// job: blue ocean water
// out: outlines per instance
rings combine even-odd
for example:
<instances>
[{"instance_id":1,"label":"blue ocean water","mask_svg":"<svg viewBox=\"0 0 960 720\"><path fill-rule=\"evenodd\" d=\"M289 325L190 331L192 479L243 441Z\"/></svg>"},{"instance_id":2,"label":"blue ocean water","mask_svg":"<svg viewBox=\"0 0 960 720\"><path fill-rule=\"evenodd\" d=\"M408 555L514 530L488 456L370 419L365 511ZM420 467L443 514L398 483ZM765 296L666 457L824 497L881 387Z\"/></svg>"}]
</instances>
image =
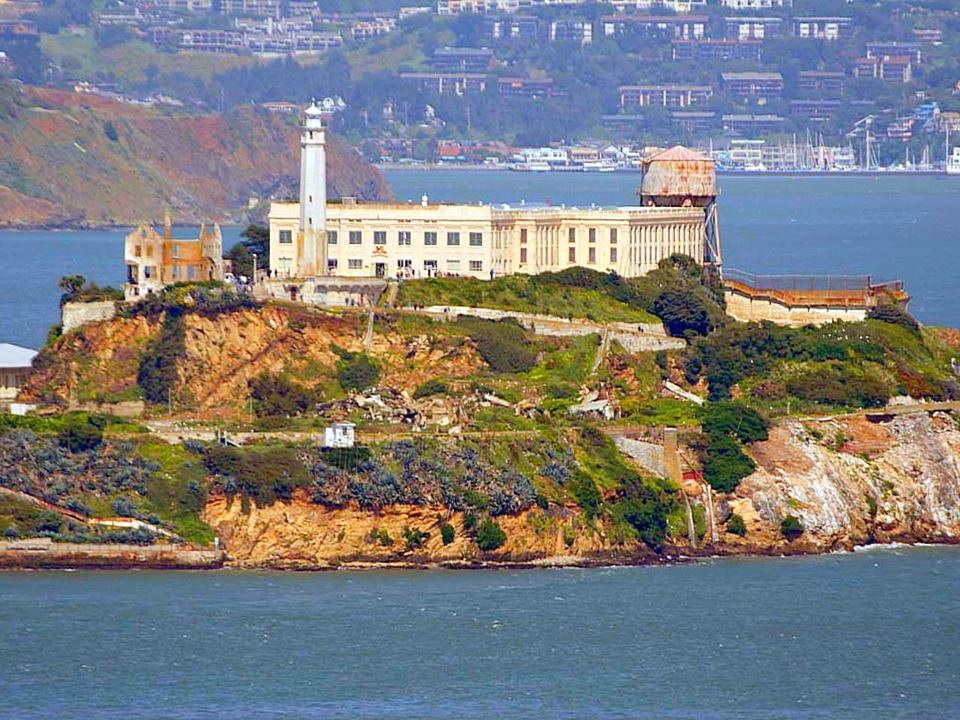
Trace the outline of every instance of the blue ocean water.
<instances>
[{"instance_id":1,"label":"blue ocean water","mask_svg":"<svg viewBox=\"0 0 960 720\"><path fill-rule=\"evenodd\" d=\"M960 232L956 218L960 202L960 178L943 176L792 176L752 177L721 175L719 182L721 189L721 231L726 266L761 273L865 274L878 280L903 279L912 296L911 311L925 323L960 326L960 284L955 271L960 265ZM37 347L43 343L48 327L58 322L58 280L65 274L82 274L101 283L122 284L125 272L122 261L122 231L44 232L0 232L0 249L6 261L0 265L0 341ZM585 206L636 204L637 174L545 174L480 171L431 171L399 170L386 173L398 199L418 200L425 192L433 201L515 203L521 201ZM225 246L237 241L239 228L225 228Z\"/></svg>"},{"instance_id":2,"label":"blue ocean water","mask_svg":"<svg viewBox=\"0 0 960 720\"><path fill-rule=\"evenodd\" d=\"M0 717L10 720L317 718L696 718L727 720L782 718L954 718L960 714L960 553L956 548L914 548L806 558L725 560L683 566L578 570L289 573L207 572L0 573Z\"/></svg>"}]
</instances>

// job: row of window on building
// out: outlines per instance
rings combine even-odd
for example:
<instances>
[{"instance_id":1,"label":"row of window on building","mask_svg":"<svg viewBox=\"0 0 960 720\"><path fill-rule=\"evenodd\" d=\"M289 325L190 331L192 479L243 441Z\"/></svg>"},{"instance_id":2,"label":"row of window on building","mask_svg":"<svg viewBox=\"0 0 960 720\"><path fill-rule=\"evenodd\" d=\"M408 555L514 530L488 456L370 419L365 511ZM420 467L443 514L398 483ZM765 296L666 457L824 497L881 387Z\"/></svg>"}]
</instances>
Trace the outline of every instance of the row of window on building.
<instances>
[{"instance_id":1,"label":"row of window on building","mask_svg":"<svg viewBox=\"0 0 960 720\"><path fill-rule=\"evenodd\" d=\"M438 245L439 232L426 230L423 234L423 246L434 246ZM478 232L467 232L469 247L483 247L483 232ZM412 246L412 231L397 231L397 245L402 246ZM363 245L363 231L351 229L348 233L348 245ZM446 232L446 246L460 246L462 233L457 231ZM373 245L387 246L387 231L373 231ZM278 238L280 244L293 244L293 230L280 230ZM327 231L327 241L329 245L337 245L339 241L339 231ZM588 228L588 242L593 243L597 242L597 228ZM617 228L611 228L609 231L610 245L616 245L618 236ZM568 240L572 243L577 242L577 228L570 227L568 231ZM527 244L528 231L525 227L520 229L520 245Z\"/></svg>"},{"instance_id":2,"label":"row of window on building","mask_svg":"<svg viewBox=\"0 0 960 720\"><path fill-rule=\"evenodd\" d=\"M397 242L399 246L412 246L412 231L397 231ZM472 247L483 247L483 232L468 232L468 244ZM351 230L348 234L348 245L363 245L363 231ZM461 232L446 232L446 246L461 246ZM437 246L439 233L434 231L424 232L423 242L425 246ZM373 231L373 244L379 246L387 245L387 231ZM279 243L284 244L291 244L293 239L292 230L279 230ZM339 231L327 231L327 241L329 245L337 245L339 241Z\"/></svg>"},{"instance_id":3,"label":"row of window on building","mask_svg":"<svg viewBox=\"0 0 960 720\"><path fill-rule=\"evenodd\" d=\"M439 271L439 264L437 260L425 259L423 263L423 272L428 274ZM447 259L445 268L447 272L460 272L463 266L460 259ZM469 260L466 265L471 273L484 272L484 260ZM350 270L362 270L364 266L364 258L348 258L346 267ZM413 259L401 258L396 261L398 271L413 270ZM587 264L597 264L597 251L596 247L589 247L587 254ZM568 263L578 263L578 255L576 246L569 246L568 251ZM339 268L339 259L332 258L327 261L327 269L334 274ZM618 260L618 248L612 246L609 250L609 262L614 265ZM519 261L520 265L526 265L528 261L528 251L527 247L521 247Z\"/></svg>"}]
</instances>

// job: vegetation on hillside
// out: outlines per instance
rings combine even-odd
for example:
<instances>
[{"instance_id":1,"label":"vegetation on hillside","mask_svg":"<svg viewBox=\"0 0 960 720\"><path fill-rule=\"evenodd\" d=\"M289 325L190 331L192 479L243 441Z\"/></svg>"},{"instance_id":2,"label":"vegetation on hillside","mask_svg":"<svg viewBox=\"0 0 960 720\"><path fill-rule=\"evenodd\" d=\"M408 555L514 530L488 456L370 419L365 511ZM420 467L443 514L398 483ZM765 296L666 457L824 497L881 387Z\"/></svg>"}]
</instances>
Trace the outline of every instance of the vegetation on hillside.
<instances>
[{"instance_id":1,"label":"vegetation on hillside","mask_svg":"<svg viewBox=\"0 0 960 720\"><path fill-rule=\"evenodd\" d=\"M554 273L548 272L532 275L509 275L486 281L463 278L435 278L403 281L397 296L397 305L451 306L482 307L589 320L597 322L653 323L662 318L670 333L681 336L704 334L723 323L725 318L720 301L722 296L715 284L691 258L680 254L662 261L658 269L641 278L626 279L614 273L603 273L583 267L576 267Z\"/></svg>"}]
</instances>

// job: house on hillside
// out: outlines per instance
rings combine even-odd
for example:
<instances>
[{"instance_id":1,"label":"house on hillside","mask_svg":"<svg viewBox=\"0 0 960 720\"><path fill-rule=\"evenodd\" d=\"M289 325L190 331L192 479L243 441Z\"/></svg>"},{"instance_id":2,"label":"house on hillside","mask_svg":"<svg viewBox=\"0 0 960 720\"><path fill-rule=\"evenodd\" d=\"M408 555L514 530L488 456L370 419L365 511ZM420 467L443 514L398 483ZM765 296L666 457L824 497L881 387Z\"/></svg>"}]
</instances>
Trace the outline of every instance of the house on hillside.
<instances>
[{"instance_id":1,"label":"house on hillside","mask_svg":"<svg viewBox=\"0 0 960 720\"><path fill-rule=\"evenodd\" d=\"M7 407L16 400L21 388L25 385L32 369L32 362L37 352L27 348L5 343L0 343L0 407Z\"/></svg>"}]
</instances>

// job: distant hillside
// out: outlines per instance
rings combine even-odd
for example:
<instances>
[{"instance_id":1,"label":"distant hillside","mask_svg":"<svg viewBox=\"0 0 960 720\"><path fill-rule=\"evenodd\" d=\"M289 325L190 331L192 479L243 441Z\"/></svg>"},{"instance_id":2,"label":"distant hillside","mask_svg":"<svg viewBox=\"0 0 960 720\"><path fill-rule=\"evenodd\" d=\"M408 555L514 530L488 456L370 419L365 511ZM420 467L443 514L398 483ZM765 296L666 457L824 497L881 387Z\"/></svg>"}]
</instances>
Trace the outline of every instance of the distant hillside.
<instances>
[{"instance_id":1,"label":"distant hillside","mask_svg":"<svg viewBox=\"0 0 960 720\"><path fill-rule=\"evenodd\" d=\"M165 209L170 208L179 222L211 220L241 222L248 217L248 199L295 196L298 184L298 135L294 121L245 107L223 115L199 115L127 105L91 95L0 85L0 227L33 226L91 226L132 223L161 218ZM383 175L337 138L330 137L328 147L328 185L330 196L353 195L366 199L389 198L390 192Z\"/></svg>"}]
</instances>

